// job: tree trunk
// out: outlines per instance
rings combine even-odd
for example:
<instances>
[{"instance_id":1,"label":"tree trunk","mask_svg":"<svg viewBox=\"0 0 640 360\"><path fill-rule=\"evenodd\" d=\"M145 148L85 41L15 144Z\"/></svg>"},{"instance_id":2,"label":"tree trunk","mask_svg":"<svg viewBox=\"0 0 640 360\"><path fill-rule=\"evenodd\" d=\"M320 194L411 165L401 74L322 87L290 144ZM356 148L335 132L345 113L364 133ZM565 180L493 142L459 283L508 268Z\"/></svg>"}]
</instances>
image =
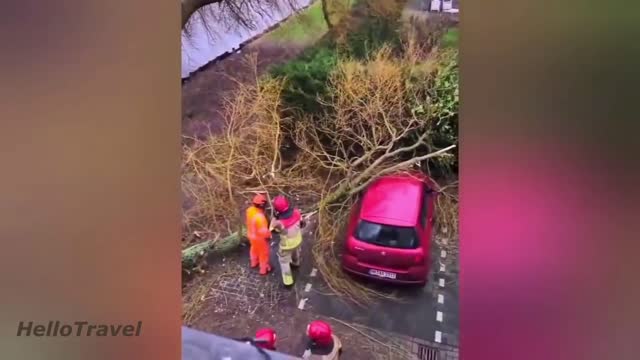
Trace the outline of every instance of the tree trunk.
<instances>
[{"instance_id":1,"label":"tree trunk","mask_svg":"<svg viewBox=\"0 0 640 360\"><path fill-rule=\"evenodd\" d=\"M334 24L332 24L328 8L328 0L321 0L321 5L323 16L327 25L328 29L330 30L333 28Z\"/></svg>"},{"instance_id":2,"label":"tree trunk","mask_svg":"<svg viewBox=\"0 0 640 360\"><path fill-rule=\"evenodd\" d=\"M239 232L235 232L222 239L212 240L208 240L194 245L186 249L182 250L182 268L191 269L195 267L200 259L214 253L223 253L235 249L241 243L242 237L246 235L246 230L242 228L240 237Z\"/></svg>"},{"instance_id":3,"label":"tree trunk","mask_svg":"<svg viewBox=\"0 0 640 360\"><path fill-rule=\"evenodd\" d=\"M199 9L207 5L221 2L224 0L181 0L182 15L181 24L181 29L183 29L192 15Z\"/></svg>"}]
</instances>

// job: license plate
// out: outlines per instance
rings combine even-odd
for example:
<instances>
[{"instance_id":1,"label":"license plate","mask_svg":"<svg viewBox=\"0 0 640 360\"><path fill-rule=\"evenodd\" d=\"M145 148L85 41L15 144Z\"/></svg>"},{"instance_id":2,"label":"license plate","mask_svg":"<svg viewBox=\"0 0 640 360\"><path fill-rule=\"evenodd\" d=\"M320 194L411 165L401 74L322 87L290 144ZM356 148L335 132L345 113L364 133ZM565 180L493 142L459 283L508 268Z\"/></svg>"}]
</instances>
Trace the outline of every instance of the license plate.
<instances>
[{"instance_id":1,"label":"license plate","mask_svg":"<svg viewBox=\"0 0 640 360\"><path fill-rule=\"evenodd\" d=\"M369 269L369 274L377 276L383 278L396 279L396 275L395 273L387 272L373 269Z\"/></svg>"}]
</instances>

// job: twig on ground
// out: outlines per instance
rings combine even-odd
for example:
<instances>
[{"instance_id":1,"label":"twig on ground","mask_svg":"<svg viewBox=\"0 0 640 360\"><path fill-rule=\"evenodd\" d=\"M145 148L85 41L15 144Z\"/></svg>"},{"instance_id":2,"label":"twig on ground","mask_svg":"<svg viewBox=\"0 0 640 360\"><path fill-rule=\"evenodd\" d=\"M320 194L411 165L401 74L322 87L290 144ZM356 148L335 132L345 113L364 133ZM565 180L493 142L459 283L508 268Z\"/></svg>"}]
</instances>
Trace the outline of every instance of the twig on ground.
<instances>
[{"instance_id":1,"label":"twig on ground","mask_svg":"<svg viewBox=\"0 0 640 360\"><path fill-rule=\"evenodd\" d=\"M402 359L412 359L412 355L410 351L406 349L402 348L396 344L389 343L389 338L387 335L386 337L378 331L362 325L351 324L341 320L331 317L330 318L331 320L339 323L355 331L359 334L363 336L370 341L378 345L382 346L388 350L390 356L394 355L398 356ZM379 340L372 336L368 334L363 330L358 328L363 328L369 331L375 332L379 336L386 339L384 341ZM393 357L393 359L398 359L398 357Z\"/></svg>"}]
</instances>

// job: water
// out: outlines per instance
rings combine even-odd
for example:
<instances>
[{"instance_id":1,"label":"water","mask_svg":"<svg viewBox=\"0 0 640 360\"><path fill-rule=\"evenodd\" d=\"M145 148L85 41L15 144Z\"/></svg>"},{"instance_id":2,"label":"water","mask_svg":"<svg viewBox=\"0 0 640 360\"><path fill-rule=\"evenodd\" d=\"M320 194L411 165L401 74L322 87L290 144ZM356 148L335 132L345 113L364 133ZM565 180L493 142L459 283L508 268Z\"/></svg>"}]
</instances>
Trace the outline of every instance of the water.
<instances>
[{"instance_id":1,"label":"water","mask_svg":"<svg viewBox=\"0 0 640 360\"><path fill-rule=\"evenodd\" d=\"M294 9L300 9L309 5L314 0L297 0L291 1L295 4L293 8L288 4L288 0L281 0L280 10L270 10L265 14L260 14L254 10L249 13L256 26L251 30L245 29L229 30L227 26L216 21L210 17L205 16L206 23L197 15L193 16L189 25L191 30L189 36L182 32L182 66L181 77L186 78L190 74L222 54L238 49L240 44L254 37L263 33L269 28L291 15ZM204 12L220 12L218 4L212 4L205 7Z\"/></svg>"}]
</instances>

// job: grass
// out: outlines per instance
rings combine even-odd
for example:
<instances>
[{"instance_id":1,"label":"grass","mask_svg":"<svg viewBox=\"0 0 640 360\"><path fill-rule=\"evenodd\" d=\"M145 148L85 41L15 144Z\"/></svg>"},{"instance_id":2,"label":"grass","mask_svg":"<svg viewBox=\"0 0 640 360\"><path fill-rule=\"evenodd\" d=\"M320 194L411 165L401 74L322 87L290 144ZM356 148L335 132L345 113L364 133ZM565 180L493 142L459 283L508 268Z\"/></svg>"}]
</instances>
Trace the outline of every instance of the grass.
<instances>
[{"instance_id":1,"label":"grass","mask_svg":"<svg viewBox=\"0 0 640 360\"><path fill-rule=\"evenodd\" d=\"M457 28L450 28L444 35L442 41L442 47L447 48L456 48L458 47L459 39L459 29Z\"/></svg>"},{"instance_id":2,"label":"grass","mask_svg":"<svg viewBox=\"0 0 640 360\"><path fill-rule=\"evenodd\" d=\"M306 43L317 39L327 32L328 28L323 16L321 5L321 1L315 1L314 3L298 15L292 17L286 21L279 27L267 35L267 39L276 42L283 42Z\"/></svg>"},{"instance_id":3,"label":"grass","mask_svg":"<svg viewBox=\"0 0 640 360\"><path fill-rule=\"evenodd\" d=\"M287 20L279 27L265 36L265 40L282 43L296 43L309 44L319 39L329 30L323 14L321 0L314 0L313 4L303 11ZM328 2L329 9L328 10L333 23L337 22L347 11L354 6L357 0L332 0Z\"/></svg>"}]
</instances>

